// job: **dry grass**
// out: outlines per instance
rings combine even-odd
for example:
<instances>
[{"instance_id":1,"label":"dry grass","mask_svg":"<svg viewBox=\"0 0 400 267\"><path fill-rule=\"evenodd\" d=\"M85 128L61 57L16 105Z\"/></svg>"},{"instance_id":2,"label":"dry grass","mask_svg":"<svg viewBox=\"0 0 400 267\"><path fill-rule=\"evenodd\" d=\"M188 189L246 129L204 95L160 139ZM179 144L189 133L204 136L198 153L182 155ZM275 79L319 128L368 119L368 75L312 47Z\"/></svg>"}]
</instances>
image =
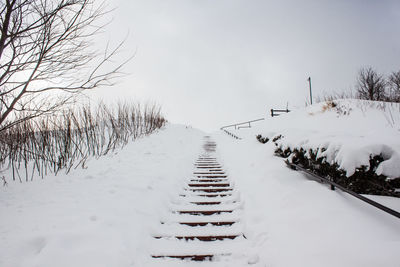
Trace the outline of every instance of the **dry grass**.
<instances>
[{"instance_id":1,"label":"dry grass","mask_svg":"<svg viewBox=\"0 0 400 267\"><path fill-rule=\"evenodd\" d=\"M356 98L354 94L351 92L343 92L341 93L335 93L325 94L322 96L317 96L315 99L315 103L326 102L331 102L335 100L342 99L354 99Z\"/></svg>"},{"instance_id":2,"label":"dry grass","mask_svg":"<svg viewBox=\"0 0 400 267\"><path fill-rule=\"evenodd\" d=\"M10 168L13 180L25 181L32 180L35 173L43 177L49 172L56 173L63 169L67 172L79 166L84 166L88 157L99 157L125 145L131 140L151 133L164 125L166 121L160 113L160 109L157 105L119 104L110 108L103 104L99 104L96 108L92 109L89 105L83 106L73 111L66 112L58 116L50 116L34 120L26 121L4 131L0 132L0 163L1 173ZM3 183L7 182L3 176Z\"/></svg>"}]
</instances>

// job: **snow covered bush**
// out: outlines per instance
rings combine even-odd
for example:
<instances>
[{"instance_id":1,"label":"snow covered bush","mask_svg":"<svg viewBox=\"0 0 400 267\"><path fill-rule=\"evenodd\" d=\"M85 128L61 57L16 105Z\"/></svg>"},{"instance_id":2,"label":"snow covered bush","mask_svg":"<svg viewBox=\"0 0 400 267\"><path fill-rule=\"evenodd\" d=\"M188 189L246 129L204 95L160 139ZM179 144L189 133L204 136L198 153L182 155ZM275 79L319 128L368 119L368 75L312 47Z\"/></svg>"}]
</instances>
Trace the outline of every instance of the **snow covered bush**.
<instances>
[{"instance_id":1,"label":"snow covered bush","mask_svg":"<svg viewBox=\"0 0 400 267\"><path fill-rule=\"evenodd\" d=\"M256 138L260 143L264 144L268 142L269 140L269 138L267 137L263 137L263 136L259 134L259 135L256 136Z\"/></svg>"},{"instance_id":2,"label":"snow covered bush","mask_svg":"<svg viewBox=\"0 0 400 267\"><path fill-rule=\"evenodd\" d=\"M399 187L395 185L400 182L400 178L390 179L383 175L376 174L376 171L380 163L384 161L383 157L380 155L370 157L369 166L364 165L356 169L353 175L349 177L346 176L346 172L340 168L340 166L336 163L331 164L326 161L326 157L318 157L318 152L312 151L313 150L306 151L303 149L294 149L293 151L288 148L284 151L280 148L277 148L275 152L276 154L285 158L290 162L301 166L311 171L316 174L326 178L355 192L361 194L368 194L392 196L400 197L400 192L396 192Z\"/></svg>"},{"instance_id":3,"label":"snow covered bush","mask_svg":"<svg viewBox=\"0 0 400 267\"><path fill-rule=\"evenodd\" d=\"M277 154L303 166L323 176L331 177L338 183L360 193L388 195L399 196L400 170L400 104L376 101L371 101L352 99L330 100L288 113L276 118L267 118L261 127L253 130L258 136L257 140L269 139L275 148Z\"/></svg>"}]
</instances>

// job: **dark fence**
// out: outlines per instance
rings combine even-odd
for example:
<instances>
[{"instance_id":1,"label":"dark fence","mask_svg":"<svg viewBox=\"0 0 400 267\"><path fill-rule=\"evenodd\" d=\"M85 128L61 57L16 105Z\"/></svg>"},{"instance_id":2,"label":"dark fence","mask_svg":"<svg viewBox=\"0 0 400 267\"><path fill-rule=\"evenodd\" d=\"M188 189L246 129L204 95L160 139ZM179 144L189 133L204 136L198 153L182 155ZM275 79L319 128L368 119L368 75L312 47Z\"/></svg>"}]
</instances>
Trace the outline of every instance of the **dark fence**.
<instances>
[{"instance_id":1,"label":"dark fence","mask_svg":"<svg viewBox=\"0 0 400 267\"><path fill-rule=\"evenodd\" d=\"M234 134L230 132L225 129L222 129L223 131L232 137L236 139L241 140L241 138Z\"/></svg>"}]
</instances>

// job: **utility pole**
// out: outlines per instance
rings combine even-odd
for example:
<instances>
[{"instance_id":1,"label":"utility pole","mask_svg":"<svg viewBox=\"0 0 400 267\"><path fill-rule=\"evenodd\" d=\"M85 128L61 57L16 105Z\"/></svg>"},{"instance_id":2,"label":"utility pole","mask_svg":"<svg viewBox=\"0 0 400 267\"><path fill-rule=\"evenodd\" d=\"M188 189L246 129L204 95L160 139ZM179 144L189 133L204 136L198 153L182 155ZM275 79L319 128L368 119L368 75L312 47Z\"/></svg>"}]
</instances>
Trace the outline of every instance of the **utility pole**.
<instances>
[{"instance_id":1,"label":"utility pole","mask_svg":"<svg viewBox=\"0 0 400 267\"><path fill-rule=\"evenodd\" d=\"M310 96L310 100L311 106L313 104L312 99L312 94L311 81L311 77L309 77L308 80L309 84Z\"/></svg>"}]
</instances>

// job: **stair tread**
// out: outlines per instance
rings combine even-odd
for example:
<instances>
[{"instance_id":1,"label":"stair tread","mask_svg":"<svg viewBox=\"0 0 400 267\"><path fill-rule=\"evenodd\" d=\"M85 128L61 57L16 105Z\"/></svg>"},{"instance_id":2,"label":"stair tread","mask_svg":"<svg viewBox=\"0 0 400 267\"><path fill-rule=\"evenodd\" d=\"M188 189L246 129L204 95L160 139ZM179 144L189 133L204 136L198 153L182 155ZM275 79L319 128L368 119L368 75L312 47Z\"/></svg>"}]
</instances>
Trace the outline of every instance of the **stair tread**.
<instances>
[{"instance_id":1,"label":"stair tread","mask_svg":"<svg viewBox=\"0 0 400 267\"><path fill-rule=\"evenodd\" d=\"M244 226L241 222L242 206L239 193L235 189L223 167L215 155L217 144L205 136L204 151L194 163L193 176L189 177L181 188L177 198L171 200L169 211L161 214L161 225L153 234L154 240L158 242L159 246L151 246L152 258L166 258L196 261L211 261L217 256L230 256L234 253L238 255L243 255L243 242L247 242L243 234Z\"/></svg>"}]
</instances>

